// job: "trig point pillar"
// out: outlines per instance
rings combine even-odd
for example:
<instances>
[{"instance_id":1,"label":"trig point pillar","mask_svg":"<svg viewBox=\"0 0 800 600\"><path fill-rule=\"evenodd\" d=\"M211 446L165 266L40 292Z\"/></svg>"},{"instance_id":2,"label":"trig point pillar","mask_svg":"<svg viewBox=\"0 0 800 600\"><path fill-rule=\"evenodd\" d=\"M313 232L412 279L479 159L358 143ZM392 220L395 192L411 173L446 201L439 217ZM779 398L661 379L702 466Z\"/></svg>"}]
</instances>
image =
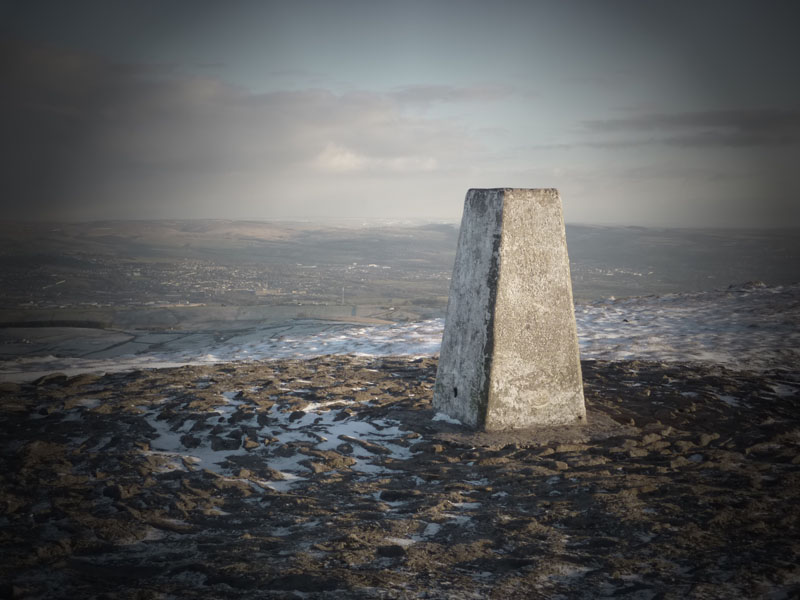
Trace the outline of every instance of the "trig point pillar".
<instances>
[{"instance_id":1,"label":"trig point pillar","mask_svg":"<svg viewBox=\"0 0 800 600\"><path fill-rule=\"evenodd\" d=\"M434 408L474 428L492 431L585 422L586 417L565 232L560 197L556 189L470 189L466 196L448 305L433 400Z\"/></svg>"}]
</instances>

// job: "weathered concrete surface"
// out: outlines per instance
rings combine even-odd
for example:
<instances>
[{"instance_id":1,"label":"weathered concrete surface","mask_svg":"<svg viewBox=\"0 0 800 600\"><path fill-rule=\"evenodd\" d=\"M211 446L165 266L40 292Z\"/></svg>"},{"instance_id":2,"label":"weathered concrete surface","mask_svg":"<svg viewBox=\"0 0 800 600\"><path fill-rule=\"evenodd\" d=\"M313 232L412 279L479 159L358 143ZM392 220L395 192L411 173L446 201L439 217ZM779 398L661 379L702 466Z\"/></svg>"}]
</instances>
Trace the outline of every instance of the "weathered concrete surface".
<instances>
[{"instance_id":1,"label":"weathered concrete surface","mask_svg":"<svg viewBox=\"0 0 800 600\"><path fill-rule=\"evenodd\" d=\"M584 422L586 417L564 225L559 194L555 189L472 189L467 193L451 286L444 334L433 400L436 409L474 428L492 431Z\"/></svg>"}]
</instances>

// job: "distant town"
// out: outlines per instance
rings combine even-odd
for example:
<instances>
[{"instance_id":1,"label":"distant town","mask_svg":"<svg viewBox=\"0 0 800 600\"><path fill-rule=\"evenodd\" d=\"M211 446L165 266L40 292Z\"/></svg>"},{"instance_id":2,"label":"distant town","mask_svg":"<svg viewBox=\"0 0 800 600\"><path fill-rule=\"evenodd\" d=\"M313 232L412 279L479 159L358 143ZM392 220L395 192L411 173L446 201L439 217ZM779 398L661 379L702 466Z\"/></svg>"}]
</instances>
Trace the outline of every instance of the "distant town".
<instances>
[{"instance_id":1,"label":"distant town","mask_svg":"<svg viewBox=\"0 0 800 600\"><path fill-rule=\"evenodd\" d=\"M166 262L121 260L113 257L85 257L79 267L75 261L67 265L46 264L33 268L7 268L0 273L2 308L137 307L184 304L281 305L342 305L372 302L378 298L438 306L447 298L450 270L389 265L352 263L348 265L331 264L251 264L225 265L208 260L182 259Z\"/></svg>"},{"instance_id":2,"label":"distant town","mask_svg":"<svg viewBox=\"0 0 800 600\"><path fill-rule=\"evenodd\" d=\"M107 323L109 311L185 307L255 307L266 315L270 307L294 307L294 316L375 318L394 321L442 316L445 310L458 230L451 225L410 227L348 228L215 221L76 224L54 227L27 225L27 230L7 229L5 243L0 244L0 323L61 319L98 320ZM62 311L62 315L50 316L46 311Z\"/></svg>"},{"instance_id":3,"label":"distant town","mask_svg":"<svg viewBox=\"0 0 800 600\"><path fill-rule=\"evenodd\" d=\"M350 318L404 321L444 317L459 231L455 224L383 224L371 226L335 226L328 224L198 220L194 221L128 221L62 224L0 223L0 324L8 326L21 322L92 321L105 325L120 323L119 312L126 312L125 326L148 327L148 319L156 320L158 310L169 309L175 314L163 323L184 319L189 307L212 309L227 319L232 307L248 308L251 318ZM800 281L800 237L793 231L664 230L567 225L574 298L580 302L606 298L723 288L756 279L772 285Z\"/></svg>"}]
</instances>

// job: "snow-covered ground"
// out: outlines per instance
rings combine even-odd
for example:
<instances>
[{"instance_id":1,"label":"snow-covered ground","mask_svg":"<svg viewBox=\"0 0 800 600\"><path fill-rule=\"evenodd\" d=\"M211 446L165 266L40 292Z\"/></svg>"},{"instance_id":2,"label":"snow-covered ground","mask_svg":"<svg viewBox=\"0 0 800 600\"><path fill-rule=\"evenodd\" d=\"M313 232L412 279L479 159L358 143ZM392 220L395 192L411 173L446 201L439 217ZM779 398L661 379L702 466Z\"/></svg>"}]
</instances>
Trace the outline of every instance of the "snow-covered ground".
<instances>
[{"instance_id":1,"label":"snow-covered ground","mask_svg":"<svg viewBox=\"0 0 800 600\"><path fill-rule=\"evenodd\" d=\"M325 354L394 355L430 355L438 352L445 320L435 319L421 322L371 326L313 321L299 321L279 327L259 328L224 332L118 332L103 334L90 330L38 331L35 342L24 338L25 331L8 329L0 331L0 380L24 381L56 371L69 374L236 361L305 357ZM748 369L795 368L800 362L800 284L774 287L746 286L728 290L615 299L576 305L575 310L582 358L604 360L640 359L681 362L701 361Z\"/></svg>"},{"instance_id":2,"label":"snow-covered ground","mask_svg":"<svg viewBox=\"0 0 800 600\"><path fill-rule=\"evenodd\" d=\"M745 286L730 290L629 298L575 306L582 358L605 360L641 359L674 362L710 362L741 369L797 368L800 363L800 285L769 287Z\"/></svg>"}]
</instances>

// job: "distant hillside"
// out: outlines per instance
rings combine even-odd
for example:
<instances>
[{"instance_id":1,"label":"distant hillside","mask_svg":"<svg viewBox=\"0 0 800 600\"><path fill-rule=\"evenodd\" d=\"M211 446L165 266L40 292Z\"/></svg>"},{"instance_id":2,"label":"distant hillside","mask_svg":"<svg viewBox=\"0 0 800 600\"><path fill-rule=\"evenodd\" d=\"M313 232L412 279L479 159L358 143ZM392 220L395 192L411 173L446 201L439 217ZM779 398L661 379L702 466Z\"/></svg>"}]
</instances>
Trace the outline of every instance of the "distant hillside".
<instances>
[{"instance_id":1,"label":"distant hillside","mask_svg":"<svg viewBox=\"0 0 800 600\"><path fill-rule=\"evenodd\" d=\"M639 295L717 289L758 279L772 286L800 282L800 230L659 229L636 227L611 227L566 225L575 296L589 298Z\"/></svg>"},{"instance_id":2,"label":"distant hillside","mask_svg":"<svg viewBox=\"0 0 800 600\"><path fill-rule=\"evenodd\" d=\"M85 223L0 223L0 303L5 307L83 305L99 303L105 306L151 303L298 304L372 304L389 308L406 302L413 317L419 307L427 307L425 314L439 314L445 307L458 236L457 225L442 223L412 224L374 223L367 227L355 222L328 223L209 220L162 220L158 221L112 221ZM714 289L754 280L776 285L800 281L800 231L685 230L567 225L567 234L575 298L579 300Z\"/></svg>"}]
</instances>

